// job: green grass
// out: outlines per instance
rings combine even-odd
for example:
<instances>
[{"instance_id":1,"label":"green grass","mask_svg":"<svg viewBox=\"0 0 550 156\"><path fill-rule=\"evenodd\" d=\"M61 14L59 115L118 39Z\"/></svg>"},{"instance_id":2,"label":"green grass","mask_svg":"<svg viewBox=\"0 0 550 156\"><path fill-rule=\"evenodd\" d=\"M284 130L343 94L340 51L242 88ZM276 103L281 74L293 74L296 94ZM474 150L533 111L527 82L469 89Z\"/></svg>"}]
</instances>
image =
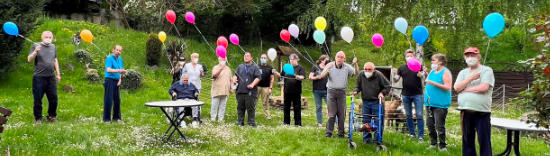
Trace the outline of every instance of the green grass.
<instances>
[{"instance_id":1,"label":"green grass","mask_svg":"<svg viewBox=\"0 0 550 156\"><path fill-rule=\"evenodd\" d=\"M161 138L168 125L161 111L156 108L145 107L144 102L170 99L167 93L171 77L168 73L168 64L164 58L160 67L156 69L145 66L145 45L148 35L144 33L74 21L43 19L44 23L28 37L38 42L41 31L50 30L54 32L58 49L58 56L62 70L62 80L58 87L59 98L58 123L50 124L33 125L31 84L33 65L25 62L30 44L26 45L17 61L17 69L0 81L0 106L12 109L15 113L10 117L0 143L0 150L4 151L9 147L12 155L159 155L163 154L174 155L378 155L374 145L361 144L361 134L354 133L354 139L358 144L357 150L349 150L346 139L332 138L328 139L324 137L324 128L317 128L311 91L311 81L306 81L304 85L304 96L309 97L310 105L302 113L304 127L282 126L283 115L281 110L271 110L273 120L266 120L263 115L261 104L257 108L257 128L235 126L236 116L235 96L230 96L227 106L225 123L212 123L207 121L199 128L188 128L183 131L190 138L189 142L173 141L165 143ZM143 88L133 91L121 90L123 123L106 124L101 122L103 103L103 88L101 83L89 83L84 76L84 65L76 61L72 51L79 48L89 50L94 58L94 66L102 68L104 59L114 44L119 44L124 47L123 54L126 68L138 70L144 77ZM384 138L389 150L379 154L382 155L461 155L461 134L457 110L451 108L447 121L449 152L444 153L426 149L429 142L419 143L406 135L386 128ZM536 155L547 154L548 148L537 136L523 135L520 149L524 155ZM216 58L201 41L186 40L191 52L201 53L201 60L211 68L216 62ZM91 30L95 36L94 43L101 47L101 51L87 43L82 43L80 47L76 47L71 44L71 37L73 33L85 28ZM202 112L205 120L209 118L210 108L209 91L211 80L203 79L203 91L199 97L206 102ZM495 154L504 150L505 132L494 128L492 134L493 150ZM229 55L233 67L243 59L238 47L229 45ZM524 111L511 109L509 113L494 113L499 116L517 117ZM62 91L62 85L72 85L77 93L72 94ZM314 47L307 47L314 57L319 55L318 49ZM63 68L68 63L76 67L74 71L69 71ZM358 55L363 63L368 60L365 54ZM258 47L244 45L244 49L258 49ZM280 89L276 88L274 95L280 95ZM270 46L275 46L275 43L268 43L264 51ZM48 101L44 98L43 102L46 110ZM252 51L256 58L260 52ZM98 68L99 73L103 76L103 69ZM302 62L309 70L309 64Z\"/></svg>"}]
</instances>

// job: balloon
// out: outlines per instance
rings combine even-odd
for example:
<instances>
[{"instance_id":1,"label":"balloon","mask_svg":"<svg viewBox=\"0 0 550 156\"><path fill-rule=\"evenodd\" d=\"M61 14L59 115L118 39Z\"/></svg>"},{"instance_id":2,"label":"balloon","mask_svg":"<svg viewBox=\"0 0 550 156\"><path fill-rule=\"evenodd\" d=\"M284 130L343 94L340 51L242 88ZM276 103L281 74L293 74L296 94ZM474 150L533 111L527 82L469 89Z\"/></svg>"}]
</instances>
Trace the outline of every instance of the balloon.
<instances>
[{"instance_id":1,"label":"balloon","mask_svg":"<svg viewBox=\"0 0 550 156\"><path fill-rule=\"evenodd\" d=\"M285 64L283 67L283 71L284 71L286 75L294 75L294 67L290 64Z\"/></svg>"},{"instance_id":2,"label":"balloon","mask_svg":"<svg viewBox=\"0 0 550 156\"><path fill-rule=\"evenodd\" d=\"M191 12L186 12L185 17L187 22L193 24L195 24L195 15Z\"/></svg>"},{"instance_id":3,"label":"balloon","mask_svg":"<svg viewBox=\"0 0 550 156\"><path fill-rule=\"evenodd\" d=\"M234 44L235 45L239 45L239 39L238 35L237 35L233 33L231 34L230 35L230 42Z\"/></svg>"},{"instance_id":4,"label":"balloon","mask_svg":"<svg viewBox=\"0 0 550 156\"><path fill-rule=\"evenodd\" d=\"M420 62L417 60L413 58L411 59L407 62L407 66L411 71L416 72L420 71L421 67Z\"/></svg>"},{"instance_id":5,"label":"balloon","mask_svg":"<svg viewBox=\"0 0 550 156\"><path fill-rule=\"evenodd\" d=\"M269 48L271 49L268 49L267 53L268 57L271 61L274 61L275 60L277 56L277 51L273 48Z\"/></svg>"},{"instance_id":6,"label":"balloon","mask_svg":"<svg viewBox=\"0 0 550 156\"><path fill-rule=\"evenodd\" d=\"M90 31L86 29L82 30L80 33L81 39L85 41L86 42L91 43L93 40L93 36L91 32L92 31Z\"/></svg>"},{"instance_id":7,"label":"balloon","mask_svg":"<svg viewBox=\"0 0 550 156\"><path fill-rule=\"evenodd\" d=\"M424 43L428 38L429 34L427 28L424 26L420 25L415 27L412 32L412 36L413 38L418 44L423 45Z\"/></svg>"},{"instance_id":8,"label":"balloon","mask_svg":"<svg viewBox=\"0 0 550 156\"><path fill-rule=\"evenodd\" d=\"M220 47L219 45L216 49L216 54L219 56L217 57L226 58L226 55L227 51L225 47L220 45Z\"/></svg>"},{"instance_id":9,"label":"balloon","mask_svg":"<svg viewBox=\"0 0 550 156\"><path fill-rule=\"evenodd\" d=\"M485 17L485 18L483 22L483 28L488 37L492 38L496 36L500 33L501 33L504 28L505 24L505 20L503 16L501 14L497 13L492 13Z\"/></svg>"},{"instance_id":10,"label":"balloon","mask_svg":"<svg viewBox=\"0 0 550 156\"><path fill-rule=\"evenodd\" d=\"M342 27L340 34L343 40L344 40L349 43L351 43L352 40L354 36L354 34L353 30L349 27Z\"/></svg>"},{"instance_id":11,"label":"balloon","mask_svg":"<svg viewBox=\"0 0 550 156\"><path fill-rule=\"evenodd\" d=\"M158 37L161 42L164 43L166 39L166 33L164 31L160 31L158 34Z\"/></svg>"},{"instance_id":12,"label":"balloon","mask_svg":"<svg viewBox=\"0 0 550 156\"><path fill-rule=\"evenodd\" d=\"M288 30L290 33L294 38L298 38L299 32L299 27L297 25L293 24L291 24L290 26L289 24Z\"/></svg>"},{"instance_id":13,"label":"balloon","mask_svg":"<svg viewBox=\"0 0 550 156\"><path fill-rule=\"evenodd\" d=\"M314 24L318 31L319 30L324 31L327 25L326 20L324 17L317 17L314 22Z\"/></svg>"},{"instance_id":14,"label":"balloon","mask_svg":"<svg viewBox=\"0 0 550 156\"><path fill-rule=\"evenodd\" d=\"M397 30L403 34L406 34L408 25L407 20L402 17L398 17L394 22L394 26Z\"/></svg>"},{"instance_id":15,"label":"balloon","mask_svg":"<svg viewBox=\"0 0 550 156\"><path fill-rule=\"evenodd\" d=\"M384 39L382 35L378 33L376 33L372 36L371 40L374 45L379 48L383 45L384 41Z\"/></svg>"},{"instance_id":16,"label":"balloon","mask_svg":"<svg viewBox=\"0 0 550 156\"><path fill-rule=\"evenodd\" d=\"M172 24L174 24L176 19L176 15L174 11L172 10L168 10L165 15L166 19Z\"/></svg>"},{"instance_id":17,"label":"balloon","mask_svg":"<svg viewBox=\"0 0 550 156\"><path fill-rule=\"evenodd\" d=\"M4 22L3 28L4 32L8 34L9 35L15 36L19 35L19 31L17 25L15 23L11 22L6 22L5 24Z\"/></svg>"},{"instance_id":18,"label":"balloon","mask_svg":"<svg viewBox=\"0 0 550 156\"><path fill-rule=\"evenodd\" d=\"M324 32L320 30L316 30L313 35L313 37L316 43L317 42L319 44L323 44L325 41L326 37Z\"/></svg>"},{"instance_id":19,"label":"balloon","mask_svg":"<svg viewBox=\"0 0 550 156\"><path fill-rule=\"evenodd\" d=\"M288 43L290 40L290 35L289 31L285 30L287 29L282 29L284 30L281 30L280 34L280 38L284 41Z\"/></svg>"},{"instance_id":20,"label":"balloon","mask_svg":"<svg viewBox=\"0 0 550 156\"><path fill-rule=\"evenodd\" d=\"M223 36L219 36L221 37L218 37L217 41L217 45L220 46L224 46L222 47L227 48L228 44L228 43L227 39Z\"/></svg>"}]
</instances>

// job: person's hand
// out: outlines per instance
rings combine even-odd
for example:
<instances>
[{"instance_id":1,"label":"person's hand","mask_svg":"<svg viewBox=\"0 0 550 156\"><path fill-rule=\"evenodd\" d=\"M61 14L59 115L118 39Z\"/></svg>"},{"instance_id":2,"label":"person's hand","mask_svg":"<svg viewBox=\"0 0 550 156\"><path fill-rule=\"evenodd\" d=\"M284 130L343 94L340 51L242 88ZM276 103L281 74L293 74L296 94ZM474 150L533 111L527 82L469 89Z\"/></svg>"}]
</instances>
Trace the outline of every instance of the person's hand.
<instances>
[{"instance_id":1,"label":"person's hand","mask_svg":"<svg viewBox=\"0 0 550 156\"><path fill-rule=\"evenodd\" d=\"M233 89L230 89L229 92L231 94L233 94Z\"/></svg>"},{"instance_id":2,"label":"person's hand","mask_svg":"<svg viewBox=\"0 0 550 156\"><path fill-rule=\"evenodd\" d=\"M378 98L382 100L383 101L385 101L384 95L381 93L379 93Z\"/></svg>"},{"instance_id":3,"label":"person's hand","mask_svg":"<svg viewBox=\"0 0 550 156\"><path fill-rule=\"evenodd\" d=\"M126 74L128 72L126 70L122 69L120 69L119 72L121 74Z\"/></svg>"},{"instance_id":4,"label":"person's hand","mask_svg":"<svg viewBox=\"0 0 550 156\"><path fill-rule=\"evenodd\" d=\"M425 80L426 84L435 85L436 83L435 82L430 80L426 80L426 82Z\"/></svg>"},{"instance_id":5,"label":"person's hand","mask_svg":"<svg viewBox=\"0 0 550 156\"><path fill-rule=\"evenodd\" d=\"M357 91L353 91L351 94L352 95L356 95L357 93Z\"/></svg>"},{"instance_id":6,"label":"person's hand","mask_svg":"<svg viewBox=\"0 0 550 156\"><path fill-rule=\"evenodd\" d=\"M325 67L327 70L332 68L336 65L334 64L336 63L332 62L330 63Z\"/></svg>"},{"instance_id":7,"label":"person's hand","mask_svg":"<svg viewBox=\"0 0 550 156\"><path fill-rule=\"evenodd\" d=\"M117 86L121 86L121 81L118 81Z\"/></svg>"},{"instance_id":8,"label":"person's hand","mask_svg":"<svg viewBox=\"0 0 550 156\"><path fill-rule=\"evenodd\" d=\"M37 45L34 50L34 52L39 52L41 49L41 45L39 44L35 44Z\"/></svg>"},{"instance_id":9,"label":"person's hand","mask_svg":"<svg viewBox=\"0 0 550 156\"><path fill-rule=\"evenodd\" d=\"M251 89L255 86L251 84L250 84L246 87L249 89Z\"/></svg>"},{"instance_id":10,"label":"person's hand","mask_svg":"<svg viewBox=\"0 0 550 156\"><path fill-rule=\"evenodd\" d=\"M296 79L305 79L304 76L298 75L294 77L298 78Z\"/></svg>"},{"instance_id":11,"label":"person's hand","mask_svg":"<svg viewBox=\"0 0 550 156\"><path fill-rule=\"evenodd\" d=\"M423 78L422 77L424 76L423 72L419 71L418 73L417 71L417 77Z\"/></svg>"},{"instance_id":12,"label":"person's hand","mask_svg":"<svg viewBox=\"0 0 550 156\"><path fill-rule=\"evenodd\" d=\"M176 92L173 92L172 95L172 97L176 97L177 96Z\"/></svg>"},{"instance_id":13,"label":"person's hand","mask_svg":"<svg viewBox=\"0 0 550 156\"><path fill-rule=\"evenodd\" d=\"M427 72L428 70L429 69L425 66L423 66L423 71ZM436 69L431 69L434 70Z\"/></svg>"},{"instance_id":14,"label":"person's hand","mask_svg":"<svg viewBox=\"0 0 550 156\"><path fill-rule=\"evenodd\" d=\"M268 90L268 94L271 94L272 92L272 88L269 88Z\"/></svg>"},{"instance_id":15,"label":"person's hand","mask_svg":"<svg viewBox=\"0 0 550 156\"><path fill-rule=\"evenodd\" d=\"M357 60L358 62L357 57L354 57L352 61L352 64L357 64Z\"/></svg>"},{"instance_id":16,"label":"person's hand","mask_svg":"<svg viewBox=\"0 0 550 156\"><path fill-rule=\"evenodd\" d=\"M57 75L56 78L57 83L59 83L61 79L61 76L59 75Z\"/></svg>"},{"instance_id":17,"label":"person's hand","mask_svg":"<svg viewBox=\"0 0 550 156\"><path fill-rule=\"evenodd\" d=\"M476 73L471 75L469 78L471 81L475 80L480 78L480 74L482 73L478 72Z\"/></svg>"}]
</instances>

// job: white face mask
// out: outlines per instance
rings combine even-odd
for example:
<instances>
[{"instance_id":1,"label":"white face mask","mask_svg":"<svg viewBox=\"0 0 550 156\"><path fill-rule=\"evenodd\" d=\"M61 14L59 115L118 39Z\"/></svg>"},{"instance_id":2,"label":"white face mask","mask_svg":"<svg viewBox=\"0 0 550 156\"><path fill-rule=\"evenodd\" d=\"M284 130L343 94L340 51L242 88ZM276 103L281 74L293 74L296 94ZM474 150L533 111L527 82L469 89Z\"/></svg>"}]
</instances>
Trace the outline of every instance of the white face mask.
<instances>
[{"instance_id":1,"label":"white face mask","mask_svg":"<svg viewBox=\"0 0 550 156\"><path fill-rule=\"evenodd\" d=\"M439 66L439 64L431 64L431 69L433 70L437 70L437 69Z\"/></svg>"},{"instance_id":2,"label":"white face mask","mask_svg":"<svg viewBox=\"0 0 550 156\"><path fill-rule=\"evenodd\" d=\"M194 63L198 63L198 60L200 59L197 58L193 59L193 61Z\"/></svg>"},{"instance_id":3,"label":"white face mask","mask_svg":"<svg viewBox=\"0 0 550 156\"><path fill-rule=\"evenodd\" d=\"M44 39L44 43L47 44L51 44L52 43L52 39Z\"/></svg>"},{"instance_id":4,"label":"white face mask","mask_svg":"<svg viewBox=\"0 0 550 156\"><path fill-rule=\"evenodd\" d=\"M373 73L371 72L365 72L365 74L364 74L366 78L368 78L372 77Z\"/></svg>"},{"instance_id":5,"label":"white face mask","mask_svg":"<svg viewBox=\"0 0 550 156\"><path fill-rule=\"evenodd\" d=\"M394 75L394 79L397 79L395 80L399 79L399 75Z\"/></svg>"},{"instance_id":6,"label":"white face mask","mask_svg":"<svg viewBox=\"0 0 550 156\"><path fill-rule=\"evenodd\" d=\"M476 65L478 63L478 59L475 57L467 57L465 60L465 61L469 67Z\"/></svg>"}]
</instances>

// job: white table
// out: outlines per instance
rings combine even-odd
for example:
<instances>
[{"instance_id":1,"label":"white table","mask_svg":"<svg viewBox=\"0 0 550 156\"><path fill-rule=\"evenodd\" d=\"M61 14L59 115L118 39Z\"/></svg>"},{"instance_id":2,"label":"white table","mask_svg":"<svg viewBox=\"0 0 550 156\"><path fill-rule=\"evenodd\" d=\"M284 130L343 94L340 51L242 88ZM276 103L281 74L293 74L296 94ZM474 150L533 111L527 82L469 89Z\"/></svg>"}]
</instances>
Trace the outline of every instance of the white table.
<instances>
[{"instance_id":1,"label":"white table","mask_svg":"<svg viewBox=\"0 0 550 156\"><path fill-rule=\"evenodd\" d=\"M150 107L156 107L160 108L163 113L164 113L166 117L170 122L170 127L165 131L164 136L165 138L167 134L168 136L167 141L169 140L175 131L177 131L180 136L185 140L187 139L185 137L179 128L179 125L183 119L183 117L179 118L185 113L183 113L175 115L171 115L167 113L166 108L173 108L174 112L178 107L189 107L200 106L204 105L204 102L193 100L186 99L186 100L167 101L163 101L149 102L145 103L145 106ZM174 129L171 128L174 127Z\"/></svg>"},{"instance_id":2,"label":"white table","mask_svg":"<svg viewBox=\"0 0 550 156\"><path fill-rule=\"evenodd\" d=\"M542 127L536 127L536 125L532 123L528 123L518 120L499 118L491 117L491 125L498 128L505 129L507 130L507 145L505 151L497 155L500 155L498 156L505 155L509 155L511 151L512 146L513 146L515 155L520 156L519 145L520 141L519 140L520 131L533 132L549 132L550 130L550 129L546 129ZM513 136L513 141L512 139Z\"/></svg>"}]
</instances>

